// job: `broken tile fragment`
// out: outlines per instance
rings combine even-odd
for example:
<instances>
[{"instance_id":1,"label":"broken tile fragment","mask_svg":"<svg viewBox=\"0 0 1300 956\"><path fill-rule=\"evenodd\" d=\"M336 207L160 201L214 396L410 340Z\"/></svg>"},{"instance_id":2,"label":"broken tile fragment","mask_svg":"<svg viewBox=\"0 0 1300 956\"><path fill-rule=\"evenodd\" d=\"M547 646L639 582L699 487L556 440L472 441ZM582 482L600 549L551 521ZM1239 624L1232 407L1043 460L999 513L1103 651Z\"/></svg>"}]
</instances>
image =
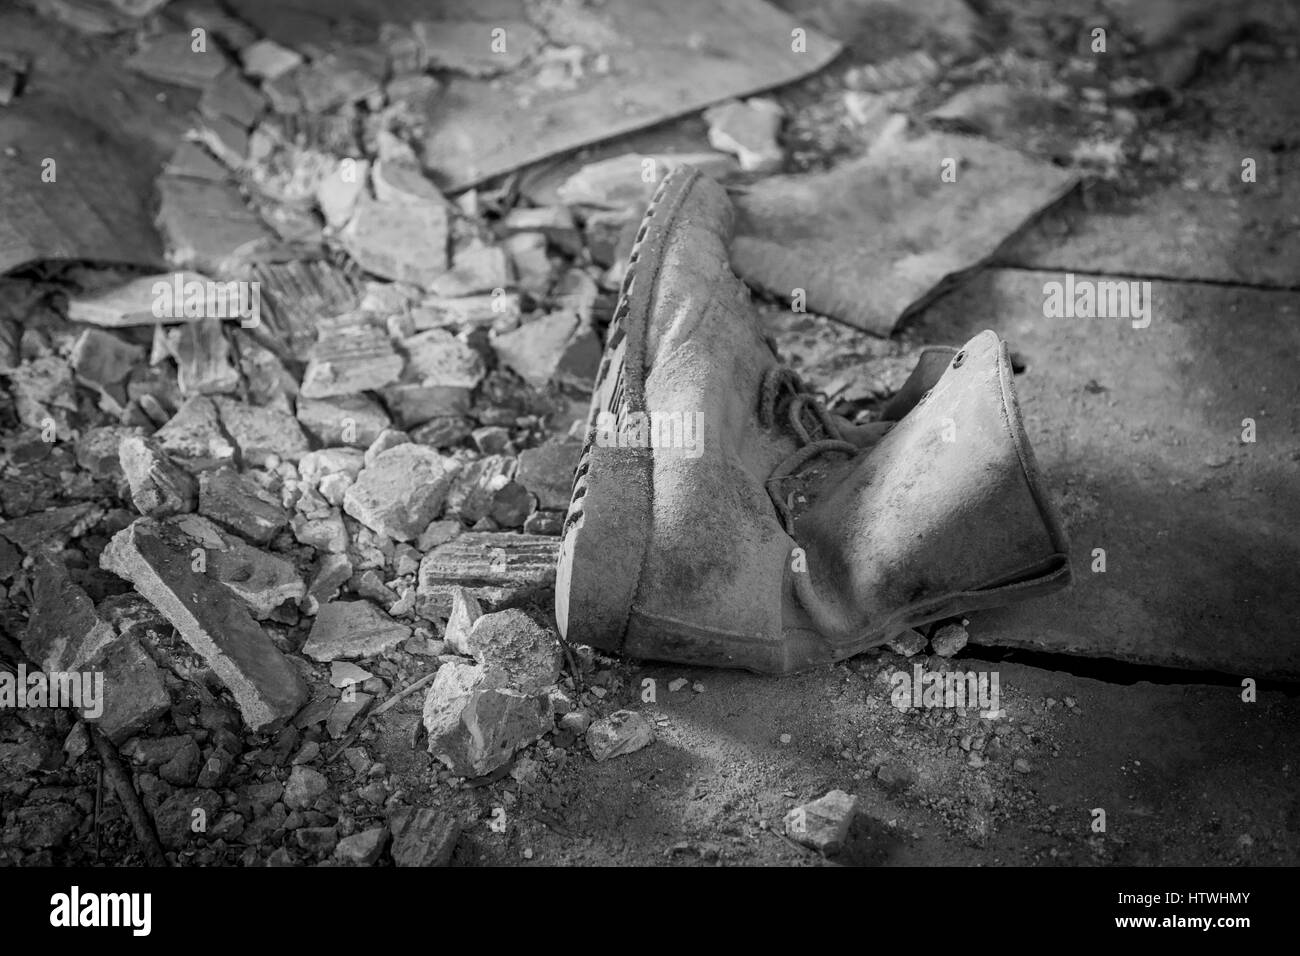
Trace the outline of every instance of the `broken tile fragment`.
<instances>
[{"instance_id":1,"label":"broken tile fragment","mask_svg":"<svg viewBox=\"0 0 1300 956\"><path fill-rule=\"evenodd\" d=\"M493 346L501 360L535 388L542 388L555 377L561 376L591 384L599 363L600 345L593 332L571 310L557 310L496 337Z\"/></svg>"},{"instance_id":2,"label":"broken tile fragment","mask_svg":"<svg viewBox=\"0 0 1300 956\"><path fill-rule=\"evenodd\" d=\"M448 20L417 21L411 25L431 68L456 72L479 79L500 75L517 68L542 47L546 38L526 21Z\"/></svg>"},{"instance_id":3,"label":"broken tile fragment","mask_svg":"<svg viewBox=\"0 0 1300 956\"><path fill-rule=\"evenodd\" d=\"M326 553L321 556L303 602L303 610L309 615L317 614L321 606L334 599L343 585L353 576L353 565L345 553ZM346 548L346 538L343 546Z\"/></svg>"},{"instance_id":4,"label":"broken tile fragment","mask_svg":"<svg viewBox=\"0 0 1300 956\"><path fill-rule=\"evenodd\" d=\"M126 68L163 82L203 90L231 65L229 60L216 43L199 42L189 32L165 34L146 40L139 50L125 61Z\"/></svg>"},{"instance_id":5,"label":"broken tile fragment","mask_svg":"<svg viewBox=\"0 0 1300 956\"><path fill-rule=\"evenodd\" d=\"M227 398L215 398L215 402L222 425L237 447L241 461L245 466L265 467L274 459L285 461L296 461L309 450L309 443L296 418L288 413L273 408L256 406Z\"/></svg>"},{"instance_id":6,"label":"broken tile fragment","mask_svg":"<svg viewBox=\"0 0 1300 956\"><path fill-rule=\"evenodd\" d=\"M840 790L832 790L821 798L793 809L785 816L784 827L786 835L801 844L824 854L832 854L842 848L857 810L858 799Z\"/></svg>"},{"instance_id":7,"label":"broken tile fragment","mask_svg":"<svg viewBox=\"0 0 1300 956\"><path fill-rule=\"evenodd\" d=\"M194 271L144 276L100 291L70 296L68 306L68 316L70 320L110 328L156 325L164 316L169 323L194 321L202 317L202 310L163 309L163 296L179 284L180 288L206 287L210 281Z\"/></svg>"},{"instance_id":8,"label":"broken tile fragment","mask_svg":"<svg viewBox=\"0 0 1300 956\"><path fill-rule=\"evenodd\" d=\"M190 474L172 461L154 440L138 435L123 437L119 447L119 464L130 490L131 499L140 515L162 517L194 510L197 500L197 484Z\"/></svg>"},{"instance_id":9,"label":"broken tile fragment","mask_svg":"<svg viewBox=\"0 0 1300 956\"><path fill-rule=\"evenodd\" d=\"M192 571L192 539L167 524L143 517L113 537L101 556L100 565L127 580L167 619L206 662L234 696L246 724L255 731L287 721L307 700L307 687L299 672L277 649L236 598L204 573Z\"/></svg>"},{"instance_id":10,"label":"broken tile fragment","mask_svg":"<svg viewBox=\"0 0 1300 956\"><path fill-rule=\"evenodd\" d=\"M321 337L311 351L308 365L304 374L301 393L304 398L315 399L349 395L363 391L377 389L397 380L403 369L403 358L393 348L385 332L370 322L364 313L354 313L322 324Z\"/></svg>"},{"instance_id":11,"label":"broken tile fragment","mask_svg":"<svg viewBox=\"0 0 1300 956\"><path fill-rule=\"evenodd\" d=\"M289 523L289 516L278 499L247 476L231 468L222 468L203 472L199 475L199 513L234 531L254 544L266 544Z\"/></svg>"},{"instance_id":12,"label":"broken tile fragment","mask_svg":"<svg viewBox=\"0 0 1300 956\"><path fill-rule=\"evenodd\" d=\"M771 172L779 169L783 162L783 152L776 138L783 118L783 112L779 104L772 99L756 97L743 102L735 100L719 104L705 111L704 120L709 125L708 136L710 145L714 148L737 156L741 169L750 172Z\"/></svg>"},{"instance_id":13,"label":"broken tile fragment","mask_svg":"<svg viewBox=\"0 0 1300 956\"><path fill-rule=\"evenodd\" d=\"M267 38L255 42L241 50L240 57L245 73L257 79L274 80L282 76L303 62L302 55Z\"/></svg>"},{"instance_id":14,"label":"broken tile fragment","mask_svg":"<svg viewBox=\"0 0 1300 956\"><path fill-rule=\"evenodd\" d=\"M383 452L364 468L345 495L344 510L363 524L398 541L409 541L417 537L441 511L452 479L459 467L455 461L445 458L432 449L407 443Z\"/></svg>"},{"instance_id":15,"label":"broken tile fragment","mask_svg":"<svg viewBox=\"0 0 1300 956\"><path fill-rule=\"evenodd\" d=\"M335 703L326 720L326 728L331 737L337 739L343 736L357 716L366 710L373 699L373 695L356 691L349 691Z\"/></svg>"},{"instance_id":16,"label":"broken tile fragment","mask_svg":"<svg viewBox=\"0 0 1300 956\"><path fill-rule=\"evenodd\" d=\"M554 584L558 544L555 538L537 535L472 532L459 535L429 551L421 562L417 590L417 613L431 620L445 620L450 610L454 586L464 587L479 600L497 607L521 603L529 598L545 594Z\"/></svg>"},{"instance_id":17,"label":"broken tile fragment","mask_svg":"<svg viewBox=\"0 0 1300 956\"><path fill-rule=\"evenodd\" d=\"M353 601L332 601L321 606L317 614L308 638L302 649L303 654L315 660L325 662L337 660L364 660L394 649L411 636L411 628L395 620L366 600Z\"/></svg>"},{"instance_id":18,"label":"broken tile fragment","mask_svg":"<svg viewBox=\"0 0 1300 956\"><path fill-rule=\"evenodd\" d=\"M586 741L593 758L598 762L635 752L654 742L656 738L654 726L641 713L625 710L620 710L592 723L586 734Z\"/></svg>"},{"instance_id":19,"label":"broken tile fragment","mask_svg":"<svg viewBox=\"0 0 1300 956\"><path fill-rule=\"evenodd\" d=\"M363 194L340 237L346 249L363 269L381 277L427 287L448 269L447 245L449 224L446 206L442 200L387 202Z\"/></svg>"},{"instance_id":20,"label":"broken tile fragment","mask_svg":"<svg viewBox=\"0 0 1300 956\"><path fill-rule=\"evenodd\" d=\"M825 173L772 177L753 184L737 202L736 234L731 247L731 265L748 284L788 300L793 289L806 290L806 308L880 335L888 335L902 316L927 299L951 276L979 265L1030 219L1074 187L1075 174L983 140L933 132L908 140L898 123L874 143L862 158ZM960 183L934 183L935 157L958 160Z\"/></svg>"}]
</instances>

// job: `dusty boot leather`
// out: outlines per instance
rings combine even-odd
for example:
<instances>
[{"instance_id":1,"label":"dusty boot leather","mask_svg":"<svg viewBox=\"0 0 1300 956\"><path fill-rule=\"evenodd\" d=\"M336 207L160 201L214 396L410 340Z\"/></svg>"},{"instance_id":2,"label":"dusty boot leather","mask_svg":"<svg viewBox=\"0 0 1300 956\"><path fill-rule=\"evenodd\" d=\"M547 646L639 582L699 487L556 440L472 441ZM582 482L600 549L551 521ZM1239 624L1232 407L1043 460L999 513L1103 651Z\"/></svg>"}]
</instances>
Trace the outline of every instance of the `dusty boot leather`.
<instances>
[{"instance_id":1,"label":"dusty boot leather","mask_svg":"<svg viewBox=\"0 0 1300 956\"><path fill-rule=\"evenodd\" d=\"M647 659L785 673L849 656L888 639L907 626L1060 586L1069 581L1063 539L1043 500L1015 407L1004 348L991 332L975 338L959 358L952 350L929 350L890 409L901 421L854 431L825 412L780 365L758 326L747 291L727 264L733 212L722 188L685 167L664 179L639 230L598 377L559 558L555 615L567 640Z\"/></svg>"}]
</instances>

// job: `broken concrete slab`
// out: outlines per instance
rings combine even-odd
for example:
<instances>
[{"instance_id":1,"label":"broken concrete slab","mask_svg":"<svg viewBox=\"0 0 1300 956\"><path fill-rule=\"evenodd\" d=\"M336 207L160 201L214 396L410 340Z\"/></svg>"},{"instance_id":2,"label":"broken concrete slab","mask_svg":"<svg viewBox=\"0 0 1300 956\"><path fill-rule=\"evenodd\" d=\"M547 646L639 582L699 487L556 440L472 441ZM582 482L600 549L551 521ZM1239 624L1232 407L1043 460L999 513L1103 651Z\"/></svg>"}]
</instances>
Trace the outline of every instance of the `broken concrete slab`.
<instances>
[{"instance_id":1,"label":"broken concrete slab","mask_svg":"<svg viewBox=\"0 0 1300 956\"><path fill-rule=\"evenodd\" d=\"M598 762L635 752L653 743L657 736L653 724L638 712L620 710L592 723L586 732L586 741L593 758Z\"/></svg>"},{"instance_id":2,"label":"broken concrete slab","mask_svg":"<svg viewBox=\"0 0 1300 956\"><path fill-rule=\"evenodd\" d=\"M777 87L820 69L838 53L840 45L760 0L729 0L703 8L680 0L612 0L598 7L564 8L545 29L588 38L583 44L594 59L583 56L575 69L564 65L561 83L539 83L531 70L517 69L486 81L454 74L436 105L422 148L425 161L446 189L459 190L552 155L571 152L583 145L647 127L726 99ZM681 23L690 20L692 43L681 42ZM488 34L497 21L471 21ZM611 70L602 55L617 56L617 70ZM488 62L501 63L512 54L506 53ZM803 43L791 42L797 28Z\"/></svg>"},{"instance_id":3,"label":"broken concrete slab","mask_svg":"<svg viewBox=\"0 0 1300 956\"><path fill-rule=\"evenodd\" d=\"M256 544L266 544L289 523L290 516L278 499L246 475L231 468L221 468L200 473L198 513L210 518Z\"/></svg>"},{"instance_id":4,"label":"broken concrete slab","mask_svg":"<svg viewBox=\"0 0 1300 956\"><path fill-rule=\"evenodd\" d=\"M315 660L325 662L337 660L363 660L382 654L399 646L411 636L411 628L393 619L369 602L363 601L332 601L320 607L308 638L302 649L303 654Z\"/></svg>"},{"instance_id":5,"label":"broken concrete slab","mask_svg":"<svg viewBox=\"0 0 1300 956\"><path fill-rule=\"evenodd\" d=\"M140 514L153 517L163 517L193 510L197 502L197 484L190 474L172 461L153 440L139 435L128 435L122 439L119 448L119 464L130 489L131 500Z\"/></svg>"},{"instance_id":6,"label":"broken concrete slab","mask_svg":"<svg viewBox=\"0 0 1300 956\"><path fill-rule=\"evenodd\" d=\"M737 226L731 250L732 265L744 281L785 301L796 299L810 311L827 315L879 335L888 335L901 318L933 299L948 279L980 264L1039 211L1061 198L1075 184L1075 175L982 140L931 133L907 141L897 125L858 160L827 173L769 178L751 187L737 202Z\"/></svg>"},{"instance_id":7,"label":"broken concrete slab","mask_svg":"<svg viewBox=\"0 0 1300 956\"><path fill-rule=\"evenodd\" d=\"M408 443L384 451L363 469L345 495L344 510L363 524L398 541L414 540L441 511L452 479L459 469L459 464L429 448Z\"/></svg>"},{"instance_id":8,"label":"broken concrete slab","mask_svg":"<svg viewBox=\"0 0 1300 956\"><path fill-rule=\"evenodd\" d=\"M456 774L467 777L477 777L490 773L507 763L516 751L538 739L553 727L553 712L549 697L519 693L511 688L493 686L487 669L477 664L452 661L440 667L426 697L423 712L423 722L428 733L428 751Z\"/></svg>"},{"instance_id":9,"label":"broken concrete slab","mask_svg":"<svg viewBox=\"0 0 1300 956\"><path fill-rule=\"evenodd\" d=\"M839 790L832 790L821 798L795 808L786 815L784 822L786 835L801 844L824 854L833 854L843 847L857 811L858 798Z\"/></svg>"},{"instance_id":10,"label":"broken concrete slab","mask_svg":"<svg viewBox=\"0 0 1300 956\"><path fill-rule=\"evenodd\" d=\"M428 552L421 563L417 591L417 614L432 620L444 620L450 612L454 587L463 587L479 600L498 608L520 603L545 594L554 584L558 543L555 538L538 535L474 532L460 535Z\"/></svg>"},{"instance_id":11,"label":"broken concrete slab","mask_svg":"<svg viewBox=\"0 0 1300 956\"><path fill-rule=\"evenodd\" d=\"M1020 606L970 613L969 638L973 646L1014 647L1147 664L1287 679L1300 678L1300 644L1288 622L1300 614L1300 593L1273 569L1300 565L1298 543L1284 530L1300 525L1300 503L1294 494L1295 451L1293 421L1300 397L1291 357L1300 349L1298 326L1277 317L1300 315L1297 293L1160 281L1131 288L1126 278L1079 276L1073 282L1129 294L1130 309L1140 301L1148 319L1130 318L1044 318L1045 300L1067 273L988 269L928 309L913 328L921 342L962 342L980 329L991 328L1010 342L1028 369L1015 380L1019 405L1044 483L1053 492L1070 540L1074 587Z\"/></svg>"},{"instance_id":12,"label":"broken concrete slab","mask_svg":"<svg viewBox=\"0 0 1300 956\"><path fill-rule=\"evenodd\" d=\"M222 584L243 601L255 619L265 620L287 601L297 602L305 596L306 586L291 561L254 547L239 538L224 531L213 522L199 515L186 515L172 519L171 523L203 547L207 574Z\"/></svg>"},{"instance_id":13,"label":"broken concrete slab","mask_svg":"<svg viewBox=\"0 0 1300 956\"><path fill-rule=\"evenodd\" d=\"M208 664L234 696L246 724L254 731L274 727L288 720L307 701L308 689L300 673L277 649L236 598L208 575L192 570L193 541L173 526L143 517L113 537L101 556L100 565L132 583L167 619Z\"/></svg>"}]
</instances>

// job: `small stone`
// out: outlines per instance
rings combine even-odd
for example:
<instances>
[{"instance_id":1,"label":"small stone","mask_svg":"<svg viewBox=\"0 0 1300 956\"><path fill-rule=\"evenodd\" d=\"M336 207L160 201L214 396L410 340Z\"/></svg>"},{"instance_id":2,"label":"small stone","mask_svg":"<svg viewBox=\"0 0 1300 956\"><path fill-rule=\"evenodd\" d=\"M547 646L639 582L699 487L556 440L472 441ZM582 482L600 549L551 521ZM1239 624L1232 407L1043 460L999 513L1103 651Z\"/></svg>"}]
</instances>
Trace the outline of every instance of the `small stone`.
<instances>
[{"instance_id":1,"label":"small stone","mask_svg":"<svg viewBox=\"0 0 1300 956\"><path fill-rule=\"evenodd\" d=\"M146 41L125 63L128 69L163 82L199 89L205 88L229 67L229 60L217 44L206 44L202 51L194 51L190 32L163 33Z\"/></svg>"},{"instance_id":2,"label":"small stone","mask_svg":"<svg viewBox=\"0 0 1300 956\"><path fill-rule=\"evenodd\" d=\"M346 551L349 543L349 535L341 515L336 510L322 518L307 519L300 515L294 517L291 522L292 531L296 539L301 543L331 554L338 555ZM350 569L347 577L351 576Z\"/></svg>"},{"instance_id":3,"label":"small stone","mask_svg":"<svg viewBox=\"0 0 1300 956\"><path fill-rule=\"evenodd\" d=\"M690 682L685 678L677 678L669 682L668 687L669 691L675 693L681 690L687 686Z\"/></svg>"},{"instance_id":4,"label":"small stone","mask_svg":"<svg viewBox=\"0 0 1300 956\"><path fill-rule=\"evenodd\" d=\"M576 736L585 734L591 724L592 720L590 712L585 710L574 710L561 716L558 722L559 728Z\"/></svg>"},{"instance_id":5,"label":"small stone","mask_svg":"<svg viewBox=\"0 0 1300 956\"><path fill-rule=\"evenodd\" d=\"M451 269L433 281L429 288L432 293L441 297L454 298L475 294L491 293L496 289L503 289L511 284L510 264L505 252L502 248L485 244L477 240L455 251Z\"/></svg>"},{"instance_id":6,"label":"small stone","mask_svg":"<svg viewBox=\"0 0 1300 956\"><path fill-rule=\"evenodd\" d=\"M528 694L540 693L558 681L562 663L561 652L556 638L521 610L512 608L478 617L473 623L463 645L464 651L488 668L492 683Z\"/></svg>"},{"instance_id":7,"label":"small stone","mask_svg":"<svg viewBox=\"0 0 1300 956\"><path fill-rule=\"evenodd\" d=\"M370 866L377 862L389 838L389 831L385 826L371 829L340 839L334 851L334 858L343 864L358 866Z\"/></svg>"},{"instance_id":8,"label":"small stone","mask_svg":"<svg viewBox=\"0 0 1300 956\"><path fill-rule=\"evenodd\" d=\"M369 176L369 162L364 159L347 158L340 161L329 171L322 175L316 189L315 197L328 226L336 230L344 227L351 218L358 201L364 192Z\"/></svg>"},{"instance_id":9,"label":"small stone","mask_svg":"<svg viewBox=\"0 0 1300 956\"><path fill-rule=\"evenodd\" d=\"M189 511L194 508L197 496L197 486L190 474L172 462L153 441L133 434L123 439L119 451L119 462L129 486L133 503L141 514L158 517Z\"/></svg>"},{"instance_id":10,"label":"small stone","mask_svg":"<svg viewBox=\"0 0 1300 956\"><path fill-rule=\"evenodd\" d=\"M498 455L509 454L512 449L509 429L499 426L486 426L472 430L471 437L475 446L482 455Z\"/></svg>"},{"instance_id":11,"label":"small stone","mask_svg":"<svg viewBox=\"0 0 1300 956\"><path fill-rule=\"evenodd\" d=\"M1029 761L1024 758L1016 758L1013 763L1013 769L1017 772L1023 774L1031 773L1032 767Z\"/></svg>"},{"instance_id":12,"label":"small stone","mask_svg":"<svg viewBox=\"0 0 1300 956\"><path fill-rule=\"evenodd\" d=\"M934 653L942 657L949 658L954 656L966 646L968 639L968 635L964 627L959 624L949 624L939 628L931 639L930 644Z\"/></svg>"},{"instance_id":13,"label":"small stone","mask_svg":"<svg viewBox=\"0 0 1300 956\"><path fill-rule=\"evenodd\" d=\"M328 780L323 774L307 766L299 765L293 767L284 790L283 801L289 809L309 809L328 788Z\"/></svg>"},{"instance_id":14,"label":"small stone","mask_svg":"<svg viewBox=\"0 0 1300 956\"><path fill-rule=\"evenodd\" d=\"M442 507L453 476L459 469L458 464L423 446L404 444L379 454L362 471L345 496L344 509L361 523L398 541L408 541L417 537L438 514Z\"/></svg>"},{"instance_id":15,"label":"small stone","mask_svg":"<svg viewBox=\"0 0 1300 956\"><path fill-rule=\"evenodd\" d=\"M191 789L182 789L168 797L158 808L154 815L154 821L160 840L164 846L173 849L182 849L208 836L206 823L202 830L194 829L199 821L210 821L215 822L222 806L221 796L213 790ZM201 814L194 812L201 809Z\"/></svg>"},{"instance_id":16,"label":"small stone","mask_svg":"<svg viewBox=\"0 0 1300 956\"><path fill-rule=\"evenodd\" d=\"M587 730L586 741L593 757L598 762L637 751L655 741L656 733L652 724L641 715L633 711L621 710L593 723Z\"/></svg>"},{"instance_id":17,"label":"small stone","mask_svg":"<svg viewBox=\"0 0 1300 956\"><path fill-rule=\"evenodd\" d=\"M779 742L783 745L789 745L792 741L792 737L789 733L784 733L779 736Z\"/></svg>"},{"instance_id":18,"label":"small stone","mask_svg":"<svg viewBox=\"0 0 1300 956\"><path fill-rule=\"evenodd\" d=\"M316 856L322 856L333 853L338 843L338 832L336 827L300 827L294 831L294 842L301 849Z\"/></svg>"},{"instance_id":19,"label":"small stone","mask_svg":"<svg viewBox=\"0 0 1300 956\"><path fill-rule=\"evenodd\" d=\"M492 21L439 19L412 23L412 28L432 68L451 71L480 79L496 76L516 69L544 45L545 36L528 23L517 20ZM509 42L498 46L493 43L493 36L507 37ZM501 34L492 32L499 27Z\"/></svg>"},{"instance_id":20,"label":"small stone","mask_svg":"<svg viewBox=\"0 0 1300 956\"><path fill-rule=\"evenodd\" d=\"M476 621L483 616L483 610L477 599L464 588L455 587L452 592L451 612L445 629L444 640L453 651L468 656L474 656L470 642L472 628Z\"/></svg>"},{"instance_id":21,"label":"small stone","mask_svg":"<svg viewBox=\"0 0 1300 956\"><path fill-rule=\"evenodd\" d=\"M367 601L331 601L320 608L302 653L315 660L325 662L340 659L364 659L380 655L397 647L411 635L411 628L396 621Z\"/></svg>"},{"instance_id":22,"label":"small stone","mask_svg":"<svg viewBox=\"0 0 1300 956\"><path fill-rule=\"evenodd\" d=\"M928 644L925 636L914 629L909 628L885 644L890 650L904 657L911 657L922 652Z\"/></svg>"},{"instance_id":23,"label":"small stone","mask_svg":"<svg viewBox=\"0 0 1300 956\"><path fill-rule=\"evenodd\" d=\"M904 763L891 761L882 764L877 770L876 777L879 783L887 790L894 793L901 793L915 785L917 778L915 771Z\"/></svg>"},{"instance_id":24,"label":"small stone","mask_svg":"<svg viewBox=\"0 0 1300 956\"><path fill-rule=\"evenodd\" d=\"M197 777L202 757L199 748L191 737L182 737L183 742L174 755L159 767L158 773L161 778L174 786L183 787L193 786Z\"/></svg>"},{"instance_id":25,"label":"small stone","mask_svg":"<svg viewBox=\"0 0 1300 956\"><path fill-rule=\"evenodd\" d=\"M582 443L566 437L553 437L540 445L519 453L515 480L537 498L539 508L545 510L563 511L568 507L573 484L573 478L582 452Z\"/></svg>"},{"instance_id":26,"label":"small stone","mask_svg":"<svg viewBox=\"0 0 1300 956\"><path fill-rule=\"evenodd\" d=\"M858 798L840 790L832 790L821 798L793 809L784 818L785 833L792 839L801 844L824 854L832 854L842 848L857 812Z\"/></svg>"}]
</instances>

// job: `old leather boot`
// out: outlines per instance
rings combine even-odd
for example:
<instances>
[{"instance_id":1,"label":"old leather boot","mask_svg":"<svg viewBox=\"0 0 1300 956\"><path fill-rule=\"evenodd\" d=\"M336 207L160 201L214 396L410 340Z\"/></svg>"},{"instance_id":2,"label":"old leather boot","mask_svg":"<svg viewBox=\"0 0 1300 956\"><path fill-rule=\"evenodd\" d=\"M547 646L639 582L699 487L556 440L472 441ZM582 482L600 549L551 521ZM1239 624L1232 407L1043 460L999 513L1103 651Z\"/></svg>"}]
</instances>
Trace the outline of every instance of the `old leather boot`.
<instances>
[{"instance_id":1,"label":"old leather boot","mask_svg":"<svg viewBox=\"0 0 1300 956\"><path fill-rule=\"evenodd\" d=\"M784 673L852 655L914 624L1061 586L1069 579L1063 539L1043 500L1017 415L1004 348L990 332L978 337L961 353L930 349L888 411L902 420L880 440L881 425L857 430L824 410L777 361L756 323L746 290L727 265L732 208L721 188L687 168L665 178L640 228L593 396L586 446L577 473L558 566L556 616L566 639L644 658Z\"/></svg>"}]
</instances>

